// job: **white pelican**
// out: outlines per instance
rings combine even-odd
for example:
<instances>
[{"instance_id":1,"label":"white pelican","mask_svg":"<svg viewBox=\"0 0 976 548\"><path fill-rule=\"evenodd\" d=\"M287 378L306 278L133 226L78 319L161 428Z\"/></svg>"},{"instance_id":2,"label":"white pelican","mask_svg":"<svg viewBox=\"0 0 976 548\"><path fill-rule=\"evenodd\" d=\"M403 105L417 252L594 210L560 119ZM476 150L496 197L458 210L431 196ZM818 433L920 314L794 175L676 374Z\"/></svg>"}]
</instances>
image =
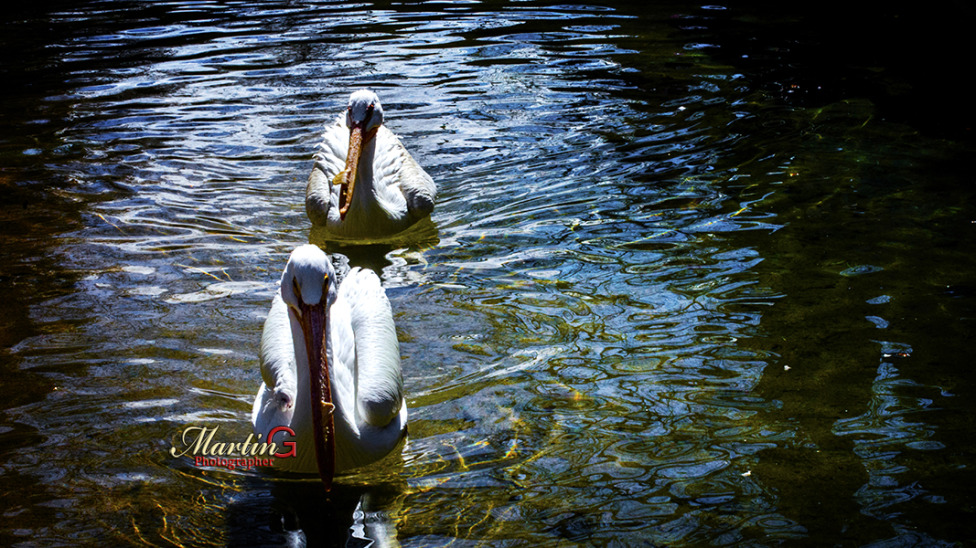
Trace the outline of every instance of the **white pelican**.
<instances>
[{"instance_id":1,"label":"white pelican","mask_svg":"<svg viewBox=\"0 0 976 548\"><path fill-rule=\"evenodd\" d=\"M404 398L398 343L390 304L376 274L368 270L353 268L338 287L334 270L325 253L315 246L306 244L293 251L282 275L280 287L264 325L260 351L262 383L253 405L252 422L254 431L261 441L275 442L280 449L286 441L294 441L295 457L275 458L274 468L289 472L318 473L329 490L335 473L375 462L395 449L407 432L407 406ZM277 426L287 426L295 432L294 440L283 431L269 441L268 433Z\"/></svg>"},{"instance_id":2,"label":"white pelican","mask_svg":"<svg viewBox=\"0 0 976 548\"><path fill-rule=\"evenodd\" d=\"M347 111L325 130L306 188L306 212L314 226L324 226L329 236L340 239L381 239L401 232L432 213L436 196L436 186L431 178L408 153L397 136L383 125L383 109L375 92L363 89L350 95Z\"/></svg>"}]
</instances>

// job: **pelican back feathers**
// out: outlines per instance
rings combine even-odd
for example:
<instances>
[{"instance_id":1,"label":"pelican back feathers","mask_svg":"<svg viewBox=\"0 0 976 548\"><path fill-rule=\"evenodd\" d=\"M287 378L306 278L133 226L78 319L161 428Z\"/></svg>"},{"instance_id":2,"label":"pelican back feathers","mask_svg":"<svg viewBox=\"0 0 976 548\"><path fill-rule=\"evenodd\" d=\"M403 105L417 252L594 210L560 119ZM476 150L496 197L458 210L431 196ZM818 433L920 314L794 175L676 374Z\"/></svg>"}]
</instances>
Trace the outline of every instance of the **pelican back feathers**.
<instances>
[{"instance_id":1,"label":"pelican back feathers","mask_svg":"<svg viewBox=\"0 0 976 548\"><path fill-rule=\"evenodd\" d=\"M340 289L334 314L337 320L348 313L349 320L335 323L345 328L333 332L334 343L344 337L351 337L355 345L341 344L346 353L343 357L336 355L337 361L348 365L348 369L355 372L354 380L357 397L357 419L372 426L380 428L387 426L399 412L403 401L403 383L400 365L399 349L390 303L377 275L369 270L354 268L344 279Z\"/></svg>"}]
</instances>

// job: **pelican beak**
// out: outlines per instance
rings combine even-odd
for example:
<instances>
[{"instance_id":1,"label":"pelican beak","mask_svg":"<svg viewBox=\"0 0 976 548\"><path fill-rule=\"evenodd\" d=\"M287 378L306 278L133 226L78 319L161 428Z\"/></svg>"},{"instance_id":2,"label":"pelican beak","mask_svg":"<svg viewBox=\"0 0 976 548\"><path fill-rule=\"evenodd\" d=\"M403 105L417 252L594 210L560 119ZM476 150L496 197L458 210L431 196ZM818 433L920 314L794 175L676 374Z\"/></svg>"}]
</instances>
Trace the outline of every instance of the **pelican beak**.
<instances>
[{"instance_id":1,"label":"pelican beak","mask_svg":"<svg viewBox=\"0 0 976 548\"><path fill-rule=\"evenodd\" d=\"M368 131L364 131L364 122L356 122L350 130L350 136L345 169L337 175L333 182L340 184L339 203L339 209L340 219L344 219L352 201L356 180L359 160L363 149L376 134L378 126Z\"/></svg>"},{"instance_id":2,"label":"pelican beak","mask_svg":"<svg viewBox=\"0 0 976 548\"><path fill-rule=\"evenodd\" d=\"M314 442L316 459L321 478L327 492L331 489L335 468L335 432L333 416L334 406L331 393L330 370L325 340L328 311L324 301L314 305L300 304L301 312L300 322L304 336L309 367Z\"/></svg>"}]
</instances>

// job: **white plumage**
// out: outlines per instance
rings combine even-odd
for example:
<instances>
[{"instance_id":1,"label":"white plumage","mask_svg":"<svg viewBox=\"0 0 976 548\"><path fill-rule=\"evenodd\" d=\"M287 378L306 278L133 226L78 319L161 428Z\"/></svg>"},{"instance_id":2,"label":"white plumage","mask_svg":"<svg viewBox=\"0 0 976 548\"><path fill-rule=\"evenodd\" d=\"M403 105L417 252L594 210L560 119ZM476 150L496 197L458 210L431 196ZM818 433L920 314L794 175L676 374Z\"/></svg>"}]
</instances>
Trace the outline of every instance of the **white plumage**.
<instances>
[{"instance_id":1,"label":"white plumage","mask_svg":"<svg viewBox=\"0 0 976 548\"><path fill-rule=\"evenodd\" d=\"M393 451L406 434L407 414L396 333L390 304L376 274L369 270L351 269L337 289L335 272L324 252L314 245L304 245L293 251L281 279L281 284L265 323L261 344L261 373L263 381L253 405L252 420L254 431L265 441L275 441L279 447L289 438L281 432L272 440L267 440L268 433L277 426L289 426L295 433L296 457L275 458L274 468L290 472L321 474L327 488L331 485L331 474L373 463ZM328 400L333 406L334 431L330 434L324 422L320 431L334 442L334 456L329 454L328 444L316 436L314 414L323 410L314 403ZM327 378L331 393L316 390L313 374Z\"/></svg>"},{"instance_id":2,"label":"white plumage","mask_svg":"<svg viewBox=\"0 0 976 548\"><path fill-rule=\"evenodd\" d=\"M432 213L436 196L436 186L432 179L409 154L397 136L384 126L382 107L376 94L368 90L360 90L351 95L347 111L339 116L324 132L306 188L306 211L314 226L323 227L328 238L378 240L400 233Z\"/></svg>"}]
</instances>

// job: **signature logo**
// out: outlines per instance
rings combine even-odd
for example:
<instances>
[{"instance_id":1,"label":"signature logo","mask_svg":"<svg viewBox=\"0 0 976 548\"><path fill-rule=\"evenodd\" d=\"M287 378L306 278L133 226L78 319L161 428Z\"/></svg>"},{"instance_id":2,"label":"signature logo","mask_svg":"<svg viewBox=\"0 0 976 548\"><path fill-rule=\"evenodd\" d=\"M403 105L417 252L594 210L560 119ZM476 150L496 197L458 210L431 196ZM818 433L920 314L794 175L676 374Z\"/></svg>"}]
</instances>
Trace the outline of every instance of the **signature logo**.
<instances>
[{"instance_id":1,"label":"signature logo","mask_svg":"<svg viewBox=\"0 0 976 548\"><path fill-rule=\"evenodd\" d=\"M236 468L247 469L257 466L262 467L273 467L276 458L290 458L296 455L295 441L285 441L280 446L273 442L260 441L261 435L249 434L245 441L233 443L214 441L219 427L189 426L183 430L180 440L184 448L171 447L170 453L174 458L191 457L196 467L221 467L232 470ZM273 439L276 434L283 432L294 438L295 433L290 427L280 426L269 431L268 439Z\"/></svg>"}]
</instances>

